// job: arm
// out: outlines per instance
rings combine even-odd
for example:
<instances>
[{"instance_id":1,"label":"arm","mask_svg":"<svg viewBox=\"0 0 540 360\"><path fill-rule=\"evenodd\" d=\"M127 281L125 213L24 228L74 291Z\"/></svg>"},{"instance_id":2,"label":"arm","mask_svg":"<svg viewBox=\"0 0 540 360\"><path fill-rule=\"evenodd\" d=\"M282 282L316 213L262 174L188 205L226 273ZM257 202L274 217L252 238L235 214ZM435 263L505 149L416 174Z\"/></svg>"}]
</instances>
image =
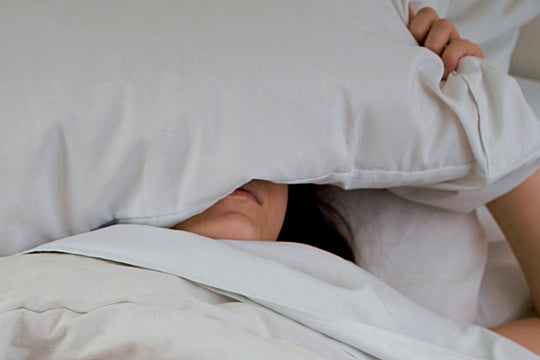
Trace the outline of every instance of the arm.
<instances>
[{"instance_id":1,"label":"arm","mask_svg":"<svg viewBox=\"0 0 540 360\"><path fill-rule=\"evenodd\" d=\"M540 169L535 174L509 193L489 203L488 208L506 237L522 269L528 284L537 315L540 311ZM540 318L536 317L497 327L491 330L514 341L540 355Z\"/></svg>"},{"instance_id":2,"label":"arm","mask_svg":"<svg viewBox=\"0 0 540 360\"><path fill-rule=\"evenodd\" d=\"M540 314L540 169L520 186L486 205L504 234L519 262L527 281L537 314ZM423 8L415 15L410 8L409 30L420 46L424 46L440 56L443 61L445 68L444 79L457 68L460 58L467 56L484 57L479 46L461 38L451 22L445 19L440 19L434 10L430 8ZM540 355L540 316L499 326L491 330L507 338Z\"/></svg>"}]
</instances>

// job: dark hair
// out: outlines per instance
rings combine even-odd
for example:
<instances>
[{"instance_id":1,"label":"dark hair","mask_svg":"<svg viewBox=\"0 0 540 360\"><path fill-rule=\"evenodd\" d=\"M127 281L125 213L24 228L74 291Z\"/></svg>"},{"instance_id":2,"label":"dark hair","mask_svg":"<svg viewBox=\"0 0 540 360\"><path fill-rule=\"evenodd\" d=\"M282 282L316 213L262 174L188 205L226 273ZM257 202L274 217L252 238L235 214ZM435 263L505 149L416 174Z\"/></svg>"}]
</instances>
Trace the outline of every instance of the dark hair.
<instances>
[{"instance_id":1,"label":"dark hair","mask_svg":"<svg viewBox=\"0 0 540 360\"><path fill-rule=\"evenodd\" d=\"M354 255L352 250L343 234L338 230L340 226L350 234L350 229L347 223L337 210L327 203L321 200L316 194L316 185L310 184L300 184L298 185L289 185L288 203L284 223L279 235L277 241L284 241L304 243L330 252L343 258L354 262Z\"/></svg>"}]
</instances>

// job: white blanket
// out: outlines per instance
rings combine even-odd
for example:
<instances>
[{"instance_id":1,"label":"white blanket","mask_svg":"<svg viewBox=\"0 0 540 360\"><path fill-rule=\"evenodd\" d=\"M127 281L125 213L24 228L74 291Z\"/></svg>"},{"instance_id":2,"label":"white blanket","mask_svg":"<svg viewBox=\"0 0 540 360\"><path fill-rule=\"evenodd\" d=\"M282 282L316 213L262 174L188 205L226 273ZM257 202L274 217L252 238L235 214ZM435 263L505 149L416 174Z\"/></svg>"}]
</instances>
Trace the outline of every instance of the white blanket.
<instances>
[{"instance_id":1,"label":"white blanket","mask_svg":"<svg viewBox=\"0 0 540 360\"><path fill-rule=\"evenodd\" d=\"M449 321L424 310L355 265L325 252L302 244L229 241L216 241L188 233L146 226L120 225L50 243L35 250L49 254L20 255L0 258L0 273L13 275L2 279L0 289L0 357L12 359L38 358L42 359L137 358L242 359L321 359L534 359L538 357L507 340L483 328ZM85 255L85 257L62 254L57 252Z\"/></svg>"}]
</instances>

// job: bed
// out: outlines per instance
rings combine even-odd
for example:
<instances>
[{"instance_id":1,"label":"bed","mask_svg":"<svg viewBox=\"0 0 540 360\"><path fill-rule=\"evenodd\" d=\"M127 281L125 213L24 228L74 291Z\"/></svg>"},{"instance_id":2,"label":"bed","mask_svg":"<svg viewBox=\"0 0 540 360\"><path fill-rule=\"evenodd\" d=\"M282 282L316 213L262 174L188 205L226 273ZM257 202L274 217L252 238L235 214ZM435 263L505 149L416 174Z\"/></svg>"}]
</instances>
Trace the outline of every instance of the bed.
<instances>
[{"instance_id":1,"label":"bed","mask_svg":"<svg viewBox=\"0 0 540 360\"><path fill-rule=\"evenodd\" d=\"M0 69L0 119L4 129L0 143L3 197L0 207L0 357L10 359L179 359L539 359L534 354L484 328L526 317L532 309L525 281L501 233L482 205L516 186L540 166L540 88L539 49L533 36L539 32L540 6L536 0L451 2L440 0L412 2L411 7L431 6L454 22L462 35L480 44L487 60L465 58L447 81L441 82L443 67L437 56L417 46L406 30L409 1L242 1L213 2L119 1L112 3L57 1L5 2L0 17L0 43L6 54ZM351 226L357 265L305 244L215 240L167 228L204 210L252 178L284 183L319 183L321 196L334 205Z\"/></svg>"}]
</instances>

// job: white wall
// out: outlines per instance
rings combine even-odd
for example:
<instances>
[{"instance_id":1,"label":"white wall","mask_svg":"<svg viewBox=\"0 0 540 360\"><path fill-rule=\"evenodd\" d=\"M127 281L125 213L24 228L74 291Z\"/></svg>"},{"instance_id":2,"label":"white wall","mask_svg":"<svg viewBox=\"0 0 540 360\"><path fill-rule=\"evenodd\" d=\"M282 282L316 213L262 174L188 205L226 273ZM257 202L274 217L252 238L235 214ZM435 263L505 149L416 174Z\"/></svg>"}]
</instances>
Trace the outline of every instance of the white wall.
<instances>
[{"instance_id":1,"label":"white wall","mask_svg":"<svg viewBox=\"0 0 540 360\"><path fill-rule=\"evenodd\" d=\"M536 79L540 81L540 16L521 29L520 34L512 59L510 71L512 75Z\"/></svg>"}]
</instances>

